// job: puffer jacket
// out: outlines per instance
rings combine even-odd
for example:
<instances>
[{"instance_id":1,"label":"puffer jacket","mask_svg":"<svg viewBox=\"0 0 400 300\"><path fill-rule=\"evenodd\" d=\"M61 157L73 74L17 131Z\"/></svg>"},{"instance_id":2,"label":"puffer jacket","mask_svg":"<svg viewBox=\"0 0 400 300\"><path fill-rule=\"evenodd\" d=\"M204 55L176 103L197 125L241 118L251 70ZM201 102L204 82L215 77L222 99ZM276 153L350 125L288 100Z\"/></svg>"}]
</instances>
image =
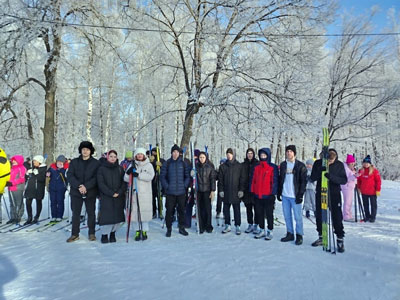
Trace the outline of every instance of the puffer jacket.
<instances>
[{"instance_id":1,"label":"puffer jacket","mask_svg":"<svg viewBox=\"0 0 400 300\"><path fill-rule=\"evenodd\" d=\"M9 191L17 191L18 189L18 185L24 185L25 183L25 177L26 169L24 166L24 157L20 155L16 155L12 157L11 156L10 162L15 161L17 162L17 165L12 165L11 169L10 178L9 182L11 182L12 186L9 186Z\"/></svg>"},{"instance_id":2,"label":"puffer jacket","mask_svg":"<svg viewBox=\"0 0 400 300\"><path fill-rule=\"evenodd\" d=\"M216 177L217 175L215 169L209 162L207 157L207 161L203 164L199 162L196 164L198 192L206 192L215 191L216 189Z\"/></svg>"},{"instance_id":3,"label":"puffer jacket","mask_svg":"<svg viewBox=\"0 0 400 300\"><path fill-rule=\"evenodd\" d=\"M259 199L268 199L272 195L276 195L278 191L279 173L278 168L275 164L271 163L271 152L269 148L263 148L258 151L259 158L262 151L267 154L267 161L260 161L254 168L253 172L251 176L251 192Z\"/></svg>"},{"instance_id":4,"label":"puffer jacket","mask_svg":"<svg viewBox=\"0 0 400 300\"><path fill-rule=\"evenodd\" d=\"M66 163L63 168L59 169L56 164L57 163L54 163L50 165L50 167L47 172L51 173L50 174L49 190L52 191L65 191L67 188L68 184L66 176L66 173L68 168L68 164Z\"/></svg>"},{"instance_id":5,"label":"puffer jacket","mask_svg":"<svg viewBox=\"0 0 400 300\"><path fill-rule=\"evenodd\" d=\"M372 174L369 169L370 168L364 168L359 171L359 176L357 179L357 186L358 188L361 192L361 194L368 195L376 195L376 192L380 192L381 190L381 178L379 172L376 168L373 167L373 169Z\"/></svg>"},{"instance_id":6,"label":"puffer jacket","mask_svg":"<svg viewBox=\"0 0 400 300\"><path fill-rule=\"evenodd\" d=\"M218 194L222 191L224 192L223 202L226 203L233 203L231 204L240 203L240 199L237 192L244 191L245 187L245 176L243 171L242 173L242 164L235 159L231 161L227 160L224 164L221 165L219 169L218 184Z\"/></svg>"},{"instance_id":7,"label":"puffer jacket","mask_svg":"<svg viewBox=\"0 0 400 300\"><path fill-rule=\"evenodd\" d=\"M183 161L180 156L177 160L173 160L172 157L166 161L167 162L162 165L161 170L160 177L161 183L166 195L172 195L177 196L186 194L186 190L189 186L190 182L190 167Z\"/></svg>"},{"instance_id":8,"label":"puffer jacket","mask_svg":"<svg viewBox=\"0 0 400 300\"><path fill-rule=\"evenodd\" d=\"M46 172L47 168L46 164L43 163L37 168L33 166L32 170L38 169L38 174L36 175L32 173L27 175L26 176L27 180L26 187L24 195L25 198L30 199L35 199L39 200L43 199L45 194L45 190Z\"/></svg>"}]
</instances>

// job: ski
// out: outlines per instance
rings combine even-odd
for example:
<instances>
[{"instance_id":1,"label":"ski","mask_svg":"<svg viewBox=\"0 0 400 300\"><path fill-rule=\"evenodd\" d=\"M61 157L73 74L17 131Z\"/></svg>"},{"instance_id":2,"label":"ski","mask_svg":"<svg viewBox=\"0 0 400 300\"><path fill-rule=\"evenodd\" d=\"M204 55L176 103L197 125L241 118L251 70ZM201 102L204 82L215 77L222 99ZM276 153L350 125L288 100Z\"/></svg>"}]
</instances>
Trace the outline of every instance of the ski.
<instances>
[{"instance_id":1,"label":"ski","mask_svg":"<svg viewBox=\"0 0 400 300\"><path fill-rule=\"evenodd\" d=\"M327 128L323 128L323 137L322 160L322 164L323 170L321 176L321 204L322 226L322 243L324 251L331 251L328 247L329 238L328 219L329 210L328 203L329 199L328 198L328 180L324 174L329 172L328 157L329 159L329 133Z\"/></svg>"},{"instance_id":2,"label":"ski","mask_svg":"<svg viewBox=\"0 0 400 300\"><path fill-rule=\"evenodd\" d=\"M32 228L31 228L25 231L28 232L32 232L36 231L41 228L47 226L49 226L47 225L51 222L48 222L44 224L40 224L41 222L50 219L48 218L41 220L36 223L35 223L31 225L37 225L37 227L36 226L32 226L37 228Z\"/></svg>"},{"instance_id":3,"label":"ski","mask_svg":"<svg viewBox=\"0 0 400 300\"><path fill-rule=\"evenodd\" d=\"M66 231L67 227L72 226L72 222L70 220L67 224L60 227L56 229L52 230L52 232L56 232L61 230L64 229L65 229Z\"/></svg>"},{"instance_id":4,"label":"ski","mask_svg":"<svg viewBox=\"0 0 400 300\"><path fill-rule=\"evenodd\" d=\"M68 218L64 218L60 221L52 221L46 224L48 226L45 226L41 228L38 229L37 232L41 232L45 231L54 226L62 222Z\"/></svg>"},{"instance_id":5,"label":"ski","mask_svg":"<svg viewBox=\"0 0 400 300\"><path fill-rule=\"evenodd\" d=\"M126 213L127 228L126 235L126 241L128 244L129 240L129 237L131 221L132 206L133 188L133 177L132 172L129 177L128 196L126 207L127 212Z\"/></svg>"},{"instance_id":6,"label":"ski","mask_svg":"<svg viewBox=\"0 0 400 300\"><path fill-rule=\"evenodd\" d=\"M7 229L8 229L14 225L15 225L15 223L12 223L8 224L3 224L3 226L0 226L0 230L1 230L0 232L4 232L2 230Z\"/></svg>"},{"instance_id":7,"label":"ski","mask_svg":"<svg viewBox=\"0 0 400 300\"><path fill-rule=\"evenodd\" d=\"M160 166L157 165L156 170L157 174L156 179L157 189L158 207L159 218L162 220L164 218L163 215L163 210L162 191L160 177L160 171L161 173ZM159 146L157 143L156 147L157 153L157 159L156 157L158 164L160 161L160 153Z\"/></svg>"},{"instance_id":8,"label":"ski","mask_svg":"<svg viewBox=\"0 0 400 300\"><path fill-rule=\"evenodd\" d=\"M199 215L200 217L199 211L197 195L197 179L196 164L194 154L194 146L192 141L190 144L191 149L192 167L192 188L194 204L196 205L196 221L197 233L200 234L200 226L199 221L200 223Z\"/></svg>"},{"instance_id":9,"label":"ski","mask_svg":"<svg viewBox=\"0 0 400 300\"><path fill-rule=\"evenodd\" d=\"M39 220L38 223L30 223L25 225L21 225L17 227L9 229L6 231L2 231L2 233L7 232L17 232L21 230L25 229L33 225L38 224L43 221L47 220L49 218L44 218L46 219ZM13 225L15 225L14 223Z\"/></svg>"}]
</instances>

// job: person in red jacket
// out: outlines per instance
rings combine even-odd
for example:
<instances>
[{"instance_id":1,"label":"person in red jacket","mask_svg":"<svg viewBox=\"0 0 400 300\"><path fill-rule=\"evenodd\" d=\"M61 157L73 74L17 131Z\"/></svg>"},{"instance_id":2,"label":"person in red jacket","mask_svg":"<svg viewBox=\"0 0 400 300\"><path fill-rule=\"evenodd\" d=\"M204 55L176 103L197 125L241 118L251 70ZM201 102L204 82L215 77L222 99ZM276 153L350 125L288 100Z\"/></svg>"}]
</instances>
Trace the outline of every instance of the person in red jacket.
<instances>
[{"instance_id":1,"label":"person in red jacket","mask_svg":"<svg viewBox=\"0 0 400 300\"><path fill-rule=\"evenodd\" d=\"M363 161L363 168L359 171L359 175L357 179L357 186L359 191L362 196L363 203L365 214L365 222L368 221L372 223L375 222L377 211L377 197L380 196L381 188L381 178L379 172L372 164L370 155L367 155ZM371 210L370 212L369 206L371 206Z\"/></svg>"}]
</instances>

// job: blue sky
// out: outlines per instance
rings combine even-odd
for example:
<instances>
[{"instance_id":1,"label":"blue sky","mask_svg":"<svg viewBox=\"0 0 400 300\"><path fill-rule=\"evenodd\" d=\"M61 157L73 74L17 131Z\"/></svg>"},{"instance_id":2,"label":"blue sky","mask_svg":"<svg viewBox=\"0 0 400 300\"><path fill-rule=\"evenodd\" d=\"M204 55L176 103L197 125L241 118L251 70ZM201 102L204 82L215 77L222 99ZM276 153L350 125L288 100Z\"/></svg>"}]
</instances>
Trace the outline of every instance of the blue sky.
<instances>
[{"instance_id":1,"label":"blue sky","mask_svg":"<svg viewBox=\"0 0 400 300\"><path fill-rule=\"evenodd\" d=\"M373 18L373 23L377 26L375 31L379 32L383 30L382 29L390 27L390 22L387 16L388 12L391 8L394 8L398 17L400 14L400 0L339 0L339 4L340 6L338 12L338 20L341 13L345 11L350 12L354 15L365 14L369 14L370 9L374 6L378 6L379 10ZM330 26L329 25L328 32L331 33L340 33L340 28L338 28L336 22Z\"/></svg>"}]
</instances>

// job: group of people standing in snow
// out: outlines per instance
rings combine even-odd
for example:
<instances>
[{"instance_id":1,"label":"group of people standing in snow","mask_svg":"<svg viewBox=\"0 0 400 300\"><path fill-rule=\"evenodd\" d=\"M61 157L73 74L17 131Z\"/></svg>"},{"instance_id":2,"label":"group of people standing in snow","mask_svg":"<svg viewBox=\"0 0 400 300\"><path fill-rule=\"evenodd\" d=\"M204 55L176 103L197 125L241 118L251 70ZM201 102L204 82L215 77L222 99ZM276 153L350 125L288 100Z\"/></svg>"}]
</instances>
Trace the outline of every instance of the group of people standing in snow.
<instances>
[{"instance_id":1,"label":"group of people standing in snow","mask_svg":"<svg viewBox=\"0 0 400 300\"><path fill-rule=\"evenodd\" d=\"M12 164L11 179L7 183L11 196L11 222L19 223L24 212L22 197L26 197L27 223L38 222L42 207L41 203L45 193L46 177L50 179L49 189L53 221L61 221L64 213L64 197L69 184L72 215L72 233L66 242L72 242L79 239L82 206L85 204L88 221L89 241L96 240L95 232L96 216L96 199L99 199L98 223L101 227L101 243L116 242L116 232L126 220L126 210L128 184L133 177L136 182L135 192L130 193L132 200L132 220L136 239L141 235L146 240L150 219L157 217L160 207L159 194L165 195L166 199L165 225L167 229L166 236L171 237L173 220L177 209L178 232L185 236L189 235L185 228L191 227L193 199L197 199L200 233L213 232L211 207L217 191L216 217L219 218L222 210L225 222L222 233L231 232L231 206L233 210L233 216L236 234L241 234L241 218L240 205L243 200L246 210L248 226L245 233L254 233L255 239L273 239L275 200L281 201L287 232L281 242L295 241L296 246L303 244L303 208L306 212L306 216L310 218L310 211L314 212L319 238L311 245L316 246L322 245L321 186L323 168L321 159L315 160L307 160L305 164L297 159L296 145L288 145L285 150L286 159L277 166L271 162L271 152L269 148L259 148L257 160L255 151L250 147L246 152L246 157L243 163L237 162L235 151L231 148L227 149L225 158L221 160L218 170L214 166L206 153L195 149L195 170L192 170L192 162L184 158L182 149L175 144L171 149L171 156L168 160L156 159L157 149L150 152L143 148L127 152L123 161L119 164L117 151L113 150L107 152L98 160L93 157L95 150L91 142L85 141L78 146L80 156L69 161L62 154L48 169L42 156L36 155L30 164L25 162L23 156L15 155L10 160ZM363 168L357 172L354 157L348 154L345 164L339 161L337 152L333 149L329 149L329 172L325 174L329 183L329 195L333 226L337 239L339 251L344 251L344 230L342 221L352 221L351 211L355 185L362 196L365 213L365 221L375 222L377 207L377 201L381 188L381 181L378 170L372 165L370 155L363 160ZM196 176L196 198L193 194L192 176ZM36 216L32 216L32 199L36 199ZM156 180L160 180L162 192L158 191ZM140 210L137 203L140 198Z\"/></svg>"}]
</instances>

